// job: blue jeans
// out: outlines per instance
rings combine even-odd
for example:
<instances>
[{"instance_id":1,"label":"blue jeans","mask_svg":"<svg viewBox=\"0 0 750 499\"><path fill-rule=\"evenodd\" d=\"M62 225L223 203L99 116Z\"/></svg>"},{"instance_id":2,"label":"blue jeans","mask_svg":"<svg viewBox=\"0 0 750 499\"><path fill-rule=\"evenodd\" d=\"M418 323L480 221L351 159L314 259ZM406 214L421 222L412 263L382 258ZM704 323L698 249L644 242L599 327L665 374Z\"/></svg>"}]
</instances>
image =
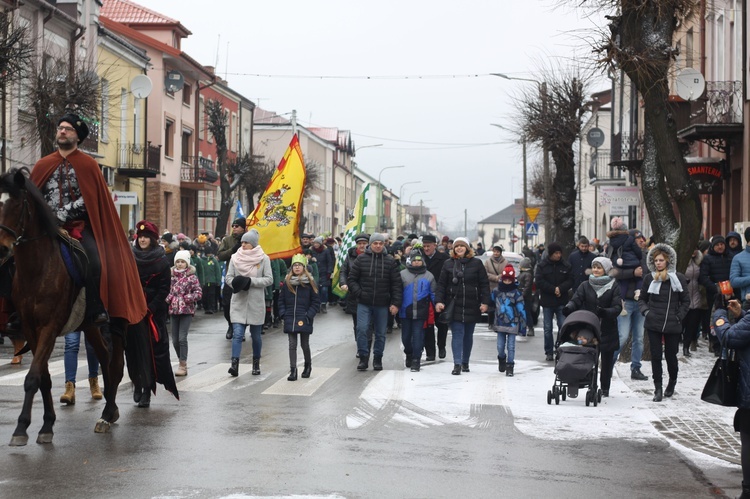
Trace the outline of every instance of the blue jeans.
<instances>
[{"instance_id":1,"label":"blue jeans","mask_svg":"<svg viewBox=\"0 0 750 499\"><path fill-rule=\"evenodd\" d=\"M232 323L233 332L232 347L232 358L240 358L242 347L242 343L247 325L244 324ZM261 336L263 325L249 325L252 339L253 359L261 359L262 336Z\"/></svg>"},{"instance_id":2,"label":"blue jeans","mask_svg":"<svg viewBox=\"0 0 750 499\"><path fill-rule=\"evenodd\" d=\"M65 375L65 381L75 383L78 363L78 356L81 336L81 332L72 332L65 335L64 359ZM99 363L93 348L86 340L85 345L89 370L89 378L94 378L98 376L99 367Z\"/></svg>"},{"instance_id":3,"label":"blue jeans","mask_svg":"<svg viewBox=\"0 0 750 499\"><path fill-rule=\"evenodd\" d=\"M404 352L407 358L420 359L424 345L424 327L423 329L424 320L421 319L401 318L402 329L401 333Z\"/></svg>"},{"instance_id":4,"label":"blue jeans","mask_svg":"<svg viewBox=\"0 0 750 499\"><path fill-rule=\"evenodd\" d=\"M451 345L454 359L454 364L468 364L473 346L473 336L476 323L451 322L450 326L452 337Z\"/></svg>"},{"instance_id":5,"label":"blue jeans","mask_svg":"<svg viewBox=\"0 0 750 499\"><path fill-rule=\"evenodd\" d=\"M554 352L554 347L555 341L552 330L552 326L553 314L556 318L558 329L562 326L564 319L562 312L564 306L559 306L557 307L543 307L543 318L544 340L544 349L546 355L552 355Z\"/></svg>"},{"instance_id":6,"label":"blue jeans","mask_svg":"<svg viewBox=\"0 0 750 499\"><path fill-rule=\"evenodd\" d=\"M320 303L323 304L327 304L328 302L328 286L320 286L319 289Z\"/></svg>"},{"instance_id":7,"label":"blue jeans","mask_svg":"<svg viewBox=\"0 0 750 499\"><path fill-rule=\"evenodd\" d=\"M367 332L371 319L374 325L374 357L382 357L384 350L388 315L389 311L387 306L378 307L359 304L357 306L357 347L360 358L369 358L369 345L367 339Z\"/></svg>"},{"instance_id":8,"label":"blue jeans","mask_svg":"<svg viewBox=\"0 0 750 499\"><path fill-rule=\"evenodd\" d=\"M507 364L514 364L515 346L516 338L516 334L512 334L508 333L498 332L497 335L497 349L499 358L506 358L505 351L507 344Z\"/></svg>"},{"instance_id":9,"label":"blue jeans","mask_svg":"<svg viewBox=\"0 0 750 499\"><path fill-rule=\"evenodd\" d=\"M617 359L621 349L626 343L632 332L631 371L636 370L640 370L643 350L644 318L640 311L637 300L624 299L624 308L628 314L618 316L618 323L620 348L614 353L614 358Z\"/></svg>"}]
</instances>

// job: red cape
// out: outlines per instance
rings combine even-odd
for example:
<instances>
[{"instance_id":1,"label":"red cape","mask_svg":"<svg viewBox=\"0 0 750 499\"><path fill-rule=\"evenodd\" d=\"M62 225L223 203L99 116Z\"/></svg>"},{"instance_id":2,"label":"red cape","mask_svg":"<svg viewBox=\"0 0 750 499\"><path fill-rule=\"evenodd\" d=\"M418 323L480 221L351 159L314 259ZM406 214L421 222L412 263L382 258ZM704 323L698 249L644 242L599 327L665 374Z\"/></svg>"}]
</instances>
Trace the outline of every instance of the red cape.
<instances>
[{"instance_id":1,"label":"red cape","mask_svg":"<svg viewBox=\"0 0 750 499\"><path fill-rule=\"evenodd\" d=\"M94 235L102 264L100 287L101 298L110 316L124 318L131 324L139 323L145 315L147 307L136 264L122 224L98 164L93 158L78 149L67 156L68 161L74 168L90 221L90 226ZM39 160L31 171L31 179L37 187L41 188L56 168L62 163L64 158L57 151Z\"/></svg>"}]
</instances>

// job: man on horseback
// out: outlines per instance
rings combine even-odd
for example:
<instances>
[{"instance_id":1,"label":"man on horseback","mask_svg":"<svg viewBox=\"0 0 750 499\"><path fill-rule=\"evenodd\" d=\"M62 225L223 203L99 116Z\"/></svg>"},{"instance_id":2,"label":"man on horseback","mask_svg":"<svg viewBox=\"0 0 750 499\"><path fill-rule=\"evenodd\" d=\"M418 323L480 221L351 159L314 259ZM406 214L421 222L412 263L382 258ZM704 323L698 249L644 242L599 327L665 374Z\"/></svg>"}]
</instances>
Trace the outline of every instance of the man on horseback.
<instances>
[{"instance_id":1,"label":"man on horseback","mask_svg":"<svg viewBox=\"0 0 750 499\"><path fill-rule=\"evenodd\" d=\"M74 238L80 241L85 250L90 262L86 285L87 317L99 325L108 321L108 315L124 319L131 324L138 323L146 314L146 305L138 278L138 273L132 253L111 195L98 164L92 157L79 150L78 146L89 133L86 123L77 115L67 114L58 121L56 137L57 151L39 160L31 171L31 179L38 187L61 225Z\"/></svg>"}]
</instances>

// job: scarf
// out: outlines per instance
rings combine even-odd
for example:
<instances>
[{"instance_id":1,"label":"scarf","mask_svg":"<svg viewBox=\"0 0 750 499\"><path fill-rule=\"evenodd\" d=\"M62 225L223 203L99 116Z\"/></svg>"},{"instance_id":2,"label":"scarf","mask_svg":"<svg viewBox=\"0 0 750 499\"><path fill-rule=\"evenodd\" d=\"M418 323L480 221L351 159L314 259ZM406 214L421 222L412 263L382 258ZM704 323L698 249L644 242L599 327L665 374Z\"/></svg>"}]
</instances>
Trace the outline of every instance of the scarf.
<instances>
[{"instance_id":1,"label":"scarf","mask_svg":"<svg viewBox=\"0 0 750 499\"><path fill-rule=\"evenodd\" d=\"M159 245L155 245L151 244L153 245L147 249L143 250L138 247L134 247L133 254L135 260L138 267L151 263L166 255L165 251L163 247Z\"/></svg>"},{"instance_id":2,"label":"scarf","mask_svg":"<svg viewBox=\"0 0 750 499\"><path fill-rule=\"evenodd\" d=\"M515 282L510 284L505 284L504 282L500 281L499 282L497 288L499 292L511 292L517 289L517 285Z\"/></svg>"},{"instance_id":3,"label":"scarf","mask_svg":"<svg viewBox=\"0 0 750 499\"><path fill-rule=\"evenodd\" d=\"M238 274L245 277L254 277L258 276L258 270L265 254L260 245L248 250L241 248L230 258L233 263Z\"/></svg>"},{"instance_id":4,"label":"scarf","mask_svg":"<svg viewBox=\"0 0 750 499\"><path fill-rule=\"evenodd\" d=\"M424 263L420 266L407 265L407 269L413 274L417 275L425 273L427 270L425 265Z\"/></svg>"},{"instance_id":5,"label":"scarf","mask_svg":"<svg viewBox=\"0 0 750 499\"><path fill-rule=\"evenodd\" d=\"M615 280L611 277L607 275L602 276L598 277L590 274L589 278L589 282L592 287L596 293L597 298L601 297L605 292L613 287Z\"/></svg>"},{"instance_id":6,"label":"scarf","mask_svg":"<svg viewBox=\"0 0 750 499\"><path fill-rule=\"evenodd\" d=\"M310 280L307 276L303 274L304 275L296 276L292 275L289 281L292 286L306 285L310 285Z\"/></svg>"},{"instance_id":7,"label":"scarf","mask_svg":"<svg viewBox=\"0 0 750 499\"><path fill-rule=\"evenodd\" d=\"M676 274L677 273L664 271L656 271L652 272L653 280L648 289L648 293L653 294L659 294L662 282L670 281L672 291L678 292L682 292L683 290L682 286Z\"/></svg>"}]
</instances>

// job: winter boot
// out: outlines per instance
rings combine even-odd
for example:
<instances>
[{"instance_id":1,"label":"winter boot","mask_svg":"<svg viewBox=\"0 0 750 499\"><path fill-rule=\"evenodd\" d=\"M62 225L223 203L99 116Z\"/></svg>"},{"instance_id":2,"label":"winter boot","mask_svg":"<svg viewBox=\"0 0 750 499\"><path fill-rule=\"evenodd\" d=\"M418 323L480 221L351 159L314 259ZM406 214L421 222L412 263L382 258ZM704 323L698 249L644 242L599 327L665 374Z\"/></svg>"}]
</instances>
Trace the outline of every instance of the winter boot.
<instances>
[{"instance_id":1,"label":"winter boot","mask_svg":"<svg viewBox=\"0 0 750 499\"><path fill-rule=\"evenodd\" d=\"M305 362L303 371L301 375L302 378L309 378L311 373L311 363L312 362L309 361Z\"/></svg>"},{"instance_id":2,"label":"winter boot","mask_svg":"<svg viewBox=\"0 0 750 499\"><path fill-rule=\"evenodd\" d=\"M675 388L676 384L676 379L674 379L670 378L665 390L664 391L664 397L671 397L674 393Z\"/></svg>"},{"instance_id":3,"label":"winter boot","mask_svg":"<svg viewBox=\"0 0 750 499\"><path fill-rule=\"evenodd\" d=\"M366 355L360 354L359 359L359 363L357 367L357 370L361 371L365 371L368 369L369 363L369 355Z\"/></svg>"},{"instance_id":4,"label":"winter boot","mask_svg":"<svg viewBox=\"0 0 750 499\"><path fill-rule=\"evenodd\" d=\"M406 368L410 368L412 365L412 361L411 354L406 354L405 359L405 366Z\"/></svg>"},{"instance_id":5,"label":"winter boot","mask_svg":"<svg viewBox=\"0 0 750 499\"><path fill-rule=\"evenodd\" d=\"M179 366L175 372L175 376L186 376L187 374L187 368L186 361L179 361Z\"/></svg>"},{"instance_id":6,"label":"winter boot","mask_svg":"<svg viewBox=\"0 0 750 499\"><path fill-rule=\"evenodd\" d=\"M231 366L228 371L228 372L231 376L236 377L238 376L239 358L237 357L232 357L231 362Z\"/></svg>"},{"instance_id":7,"label":"winter boot","mask_svg":"<svg viewBox=\"0 0 750 499\"><path fill-rule=\"evenodd\" d=\"M502 357L498 356L498 364L499 372L505 372L506 370L506 357Z\"/></svg>"},{"instance_id":8,"label":"winter boot","mask_svg":"<svg viewBox=\"0 0 750 499\"><path fill-rule=\"evenodd\" d=\"M460 375L461 373L461 365L459 364L454 364L453 370L452 370L451 374L454 375Z\"/></svg>"},{"instance_id":9,"label":"winter boot","mask_svg":"<svg viewBox=\"0 0 750 499\"><path fill-rule=\"evenodd\" d=\"M253 360L252 375L259 375L261 374L260 367L260 359L258 358L254 358Z\"/></svg>"},{"instance_id":10,"label":"winter boot","mask_svg":"<svg viewBox=\"0 0 750 499\"><path fill-rule=\"evenodd\" d=\"M661 402L663 398L662 387L662 386L661 382L657 383L659 384L655 383L655 388L653 400L655 402Z\"/></svg>"},{"instance_id":11,"label":"winter boot","mask_svg":"<svg viewBox=\"0 0 750 499\"><path fill-rule=\"evenodd\" d=\"M231 325L229 325L225 336L227 340L232 340L233 338L233 329Z\"/></svg>"},{"instance_id":12,"label":"winter boot","mask_svg":"<svg viewBox=\"0 0 750 499\"><path fill-rule=\"evenodd\" d=\"M531 337L535 336L535 333L534 328L535 327L531 326L527 328L527 335L525 336Z\"/></svg>"},{"instance_id":13,"label":"winter boot","mask_svg":"<svg viewBox=\"0 0 750 499\"><path fill-rule=\"evenodd\" d=\"M66 381L65 386L65 392L60 398L60 402L69 405L75 405L75 383L68 381Z\"/></svg>"},{"instance_id":14,"label":"winter boot","mask_svg":"<svg viewBox=\"0 0 750 499\"><path fill-rule=\"evenodd\" d=\"M296 367L292 367L290 370L290 374L287 379L289 381L296 381L297 379L298 371Z\"/></svg>"},{"instance_id":15,"label":"winter boot","mask_svg":"<svg viewBox=\"0 0 750 499\"><path fill-rule=\"evenodd\" d=\"M98 377L93 377L89 378L89 382L92 399L96 400L100 400L104 397L100 389L98 381Z\"/></svg>"},{"instance_id":16,"label":"winter boot","mask_svg":"<svg viewBox=\"0 0 750 499\"><path fill-rule=\"evenodd\" d=\"M750 499L750 486L746 486L743 481L742 486L742 493L739 497L739 499Z\"/></svg>"},{"instance_id":17,"label":"winter boot","mask_svg":"<svg viewBox=\"0 0 750 499\"><path fill-rule=\"evenodd\" d=\"M697 340L693 340L690 344L690 351L697 351Z\"/></svg>"},{"instance_id":18,"label":"winter boot","mask_svg":"<svg viewBox=\"0 0 750 499\"><path fill-rule=\"evenodd\" d=\"M373 369L376 371L380 371L383 369L382 362L382 356L374 356L373 359Z\"/></svg>"},{"instance_id":19,"label":"winter boot","mask_svg":"<svg viewBox=\"0 0 750 499\"><path fill-rule=\"evenodd\" d=\"M321 304L320 307L320 312L324 314L328 313L327 312L327 304Z\"/></svg>"},{"instance_id":20,"label":"winter boot","mask_svg":"<svg viewBox=\"0 0 750 499\"><path fill-rule=\"evenodd\" d=\"M412 372L419 372L420 370L420 365L421 359L413 359L411 363L410 370Z\"/></svg>"},{"instance_id":21,"label":"winter boot","mask_svg":"<svg viewBox=\"0 0 750 499\"><path fill-rule=\"evenodd\" d=\"M146 408L150 407L151 390L149 389L144 389L142 396L138 404L139 409L140 408Z\"/></svg>"},{"instance_id":22,"label":"winter boot","mask_svg":"<svg viewBox=\"0 0 750 499\"><path fill-rule=\"evenodd\" d=\"M506 376L509 377L513 377L514 375L514 365L513 363L509 363L508 365L507 363Z\"/></svg>"},{"instance_id":23,"label":"winter boot","mask_svg":"<svg viewBox=\"0 0 750 499\"><path fill-rule=\"evenodd\" d=\"M461 367L462 368L462 372L470 372L469 365L468 363L463 363Z\"/></svg>"}]
</instances>

